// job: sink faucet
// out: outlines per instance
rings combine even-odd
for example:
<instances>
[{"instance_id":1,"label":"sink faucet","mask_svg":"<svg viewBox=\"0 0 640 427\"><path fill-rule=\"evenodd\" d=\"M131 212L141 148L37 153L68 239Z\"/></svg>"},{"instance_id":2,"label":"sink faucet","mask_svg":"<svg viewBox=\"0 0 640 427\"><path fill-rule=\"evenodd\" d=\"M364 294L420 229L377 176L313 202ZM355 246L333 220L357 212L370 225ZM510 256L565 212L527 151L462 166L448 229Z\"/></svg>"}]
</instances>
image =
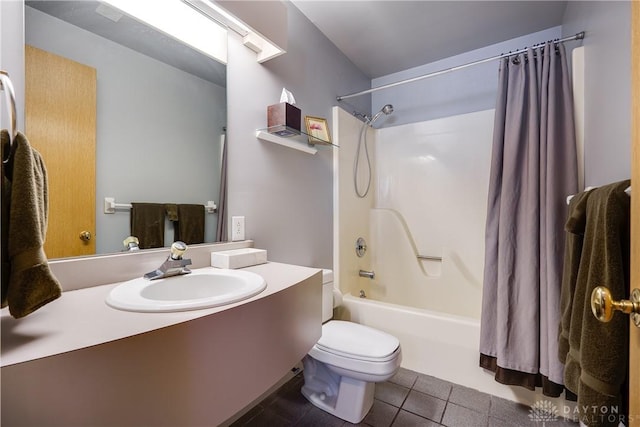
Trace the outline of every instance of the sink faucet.
<instances>
[{"instance_id":1,"label":"sink faucet","mask_svg":"<svg viewBox=\"0 0 640 427\"><path fill-rule=\"evenodd\" d=\"M161 266L157 269L144 275L144 279L152 280L169 277L177 275L187 274L192 272L186 266L192 263L190 259L183 259L182 255L187 249L187 245L181 241L177 241L172 244L169 256Z\"/></svg>"}]
</instances>

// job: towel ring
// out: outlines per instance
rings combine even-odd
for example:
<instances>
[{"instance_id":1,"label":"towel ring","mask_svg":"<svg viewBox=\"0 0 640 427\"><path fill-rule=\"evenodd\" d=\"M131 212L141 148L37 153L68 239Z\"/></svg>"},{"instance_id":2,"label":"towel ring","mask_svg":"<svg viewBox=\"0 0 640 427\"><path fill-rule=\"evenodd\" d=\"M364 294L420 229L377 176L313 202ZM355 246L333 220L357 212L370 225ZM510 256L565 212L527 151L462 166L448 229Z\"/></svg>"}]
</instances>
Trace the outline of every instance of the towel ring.
<instances>
[{"instance_id":1,"label":"towel ring","mask_svg":"<svg viewBox=\"0 0 640 427\"><path fill-rule=\"evenodd\" d=\"M10 116L9 146L10 148L17 135L17 126L16 122L17 120L15 94L14 88L7 72L3 70L0 70L0 90L4 91L6 95L7 104ZM7 158L2 159L3 163L7 163L9 156L7 152ZM7 151L10 153L10 149Z\"/></svg>"}]
</instances>

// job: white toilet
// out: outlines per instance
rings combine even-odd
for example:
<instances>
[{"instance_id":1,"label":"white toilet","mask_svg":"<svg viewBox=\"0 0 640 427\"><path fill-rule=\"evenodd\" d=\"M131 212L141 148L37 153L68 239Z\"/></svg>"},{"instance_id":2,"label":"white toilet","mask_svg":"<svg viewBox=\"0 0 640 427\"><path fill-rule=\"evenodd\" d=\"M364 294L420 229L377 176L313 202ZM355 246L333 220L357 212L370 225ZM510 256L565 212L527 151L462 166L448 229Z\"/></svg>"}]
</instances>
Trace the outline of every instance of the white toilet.
<instances>
[{"instance_id":1,"label":"white toilet","mask_svg":"<svg viewBox=\"0 0 640 427\"><path fill-rule=\"evenodd\" d=\"M304 372L304 385L301 393L315 406L335 416L352 423L359 423L367 414L373 403L375 383L388 380L398 371L401 361L401 351L398 339L386 333L357 323L335 320L329 320L333 317L334 298L333 271L323 269L323 318L322 335L320 339L303 360Z\"/></svg>"}]
</instances>

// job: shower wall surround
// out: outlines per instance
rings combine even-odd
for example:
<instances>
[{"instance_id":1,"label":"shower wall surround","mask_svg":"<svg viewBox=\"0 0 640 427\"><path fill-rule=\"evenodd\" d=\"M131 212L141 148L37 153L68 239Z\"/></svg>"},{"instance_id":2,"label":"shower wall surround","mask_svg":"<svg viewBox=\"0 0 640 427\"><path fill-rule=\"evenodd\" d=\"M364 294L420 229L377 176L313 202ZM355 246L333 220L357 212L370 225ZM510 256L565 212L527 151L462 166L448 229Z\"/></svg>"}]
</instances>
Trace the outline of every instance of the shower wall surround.
<instances>
[{"instance_id":1,"label":"shower wall surround","mask_svg":"<svg viewBox=\"0 0 640 427\"><path fill-rule=\"evenodd\" d=\"M372 172L371 191L363 198L356 197L354 186L354 162L359 138L363 123L339 107L333 107L333 121L336 127L332 139L340 148L333 151L333 195L334 249L333 247L334 283L344 292L350 292L357 296L360 289L368 289L371 279L358 277L358 270L372 270L370 247L363 257L357 257L355 250L356 241L360 237L364 238L366 242L370 243L369 213L374 206L375 190L375 132L370 126L366 129ZM366 169L366 161L362 152L359 170L363 174Z\"/></svg>"},{"instance_id":2,"label":"shower wall surround","mask_svg":"<svg viewBox=\"0 0 640 427\"><path fill-rule=\"evenodd\" d=\"M379 130L376 142L376 164L377 190L375 206L371 213L371 229L376 283L370 287L371 297L394 303L475 318L479 318L484 256L484 233L494 110L476 112ZM416 259L417 255L441 257L442 261Z\"/></svg>"},{"instance_id":3,"label":"shower wall surround","mask_svg":"<svg viewBox=\"0 0 640 427\"><path fill-rule=\"evenodd\" d=\"M353 189L352 176L355 147L361 123L342 110L336 108L339 126L340 150L334 154L335 167L336 243L334 254L342 291L358 295L361 288L371 298L400 305L448 313L478 319L480 312L484 250L484 233L494 110L489 110L377 130L369 130L374 162L373 194L358 200ZM369 248L364 258L357 258L353 246L360 235L366 238ZM358 278L358 269L375 271L375 280ZM441 257L442 261L417 259L418 255Z\"/></svg>"}]
</instances>

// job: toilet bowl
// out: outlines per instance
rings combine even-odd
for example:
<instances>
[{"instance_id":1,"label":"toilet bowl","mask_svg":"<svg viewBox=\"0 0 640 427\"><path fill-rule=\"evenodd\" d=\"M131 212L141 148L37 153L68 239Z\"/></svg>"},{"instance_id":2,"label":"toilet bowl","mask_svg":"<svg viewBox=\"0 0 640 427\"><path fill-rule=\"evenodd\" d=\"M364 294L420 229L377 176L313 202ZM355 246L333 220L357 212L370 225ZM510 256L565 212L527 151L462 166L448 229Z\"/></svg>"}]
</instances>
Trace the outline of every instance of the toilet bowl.
<instances>
[{"instance_id":1,"label":"toilet bowl","mask_svg":"<svg viewBox=\"0 0 640 427\"><path fill-rule=\"evenodd\" d=\"M301 393L315 406L342 419L352 423L360 423L372 406L376 382L386 381L398 371L401 361L401 350L398 339L389 334L360 324L337 320L331 320L336 292L333 285L333 274L331 270L323 270L323 317L322 336L303 360L304 385Z\"/></svg>"}]
</instances>

